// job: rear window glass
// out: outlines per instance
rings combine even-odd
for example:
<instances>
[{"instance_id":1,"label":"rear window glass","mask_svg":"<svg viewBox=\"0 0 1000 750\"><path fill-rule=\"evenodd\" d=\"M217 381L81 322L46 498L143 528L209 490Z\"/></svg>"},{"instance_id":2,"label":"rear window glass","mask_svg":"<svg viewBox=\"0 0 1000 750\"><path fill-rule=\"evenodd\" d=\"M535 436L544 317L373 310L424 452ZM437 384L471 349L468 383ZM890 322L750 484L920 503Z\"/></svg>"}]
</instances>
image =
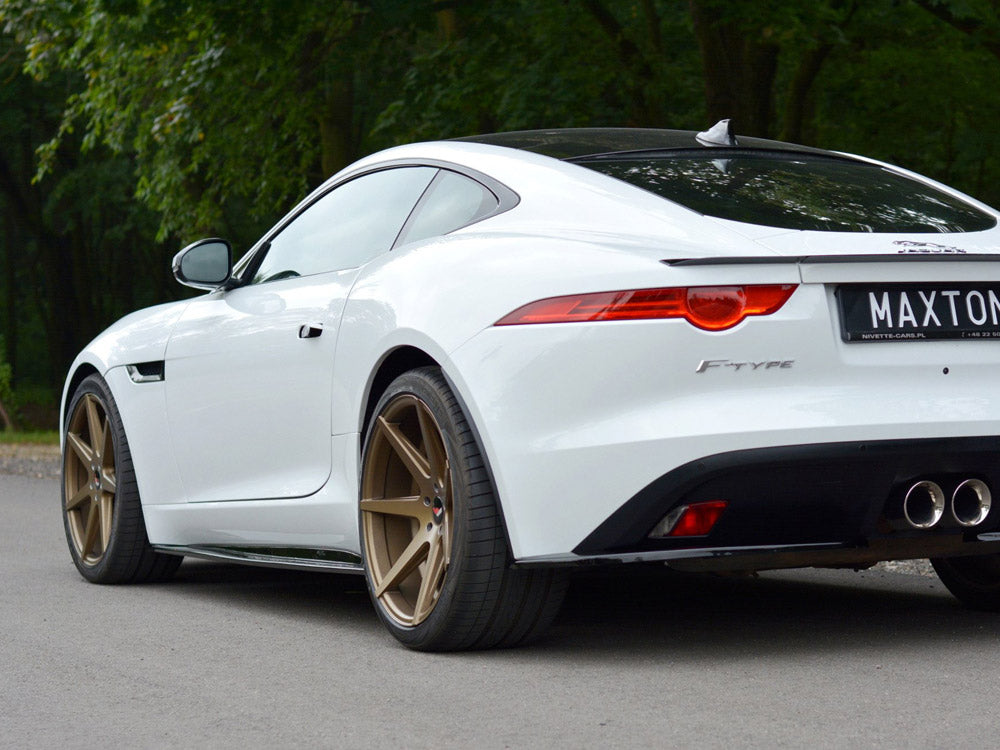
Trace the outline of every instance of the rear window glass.
<instances>
[{"instance_id":1,"label":"rear window glass","mask_svg":"<svg viewBox=\"0 0 1000 750\"><path fill-rule=\"evenodd\" d=\"M719 151L706 155L616 155L578 160L578 164L633 184L705 215L747 223L797 230L817 230L847 232L957 232L980 231L996 226L995 218L968 203L882 167L851 160L799 154L754 153L745 151Z\"/></svg>"}]
</instances>

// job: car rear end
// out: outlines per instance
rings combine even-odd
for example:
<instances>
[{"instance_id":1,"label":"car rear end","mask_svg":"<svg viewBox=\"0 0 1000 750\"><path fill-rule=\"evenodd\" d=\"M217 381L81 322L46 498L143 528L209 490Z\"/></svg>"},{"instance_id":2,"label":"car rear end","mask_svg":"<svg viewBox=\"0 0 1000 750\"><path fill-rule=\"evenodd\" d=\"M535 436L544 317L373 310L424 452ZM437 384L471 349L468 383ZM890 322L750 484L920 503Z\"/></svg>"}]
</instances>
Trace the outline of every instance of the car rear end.
<instances>
[{"instance_id":1,"label":"car rear end","mask_svg":"<svg viewBox=\"0 0 1000 750\"><path fill-rule=\"evenodd\" d=\"M798 165L769 183L735 151L711 160L693 154L680 173L688 181L714 173L738 185L736 198L714 185L696 199L700 222L712 222L743 235L759 254L664 253L631 290L616 284L602 300L591 284L579 294L534 300L509 312L454 353L455 362L493 463L515 555L521 564L567 563L593 559L660 560L691 569L755 569L809 565L864 565L883 559L969 555L1000 550L1000 510L992 499L1000 490L1000 405L995 382L1000 366L1000 236L994 212L941 187L868 163L858 189L836 199L837 180L852 180L853 161L823 156L816 190L800 189L813 164ZM607 173L627 181L629 169L648 172L635 183L655 192L678 175L649 174L650 159L613 156ZM766 225L743 204L747 188L779 204ZM780 298L780 304L741 315L733 309L755 298ZM710 215L705 207L718 199L735 208ZM918 197L893 198L900 185L911 185Z\"/></svg>"}]
</instances>

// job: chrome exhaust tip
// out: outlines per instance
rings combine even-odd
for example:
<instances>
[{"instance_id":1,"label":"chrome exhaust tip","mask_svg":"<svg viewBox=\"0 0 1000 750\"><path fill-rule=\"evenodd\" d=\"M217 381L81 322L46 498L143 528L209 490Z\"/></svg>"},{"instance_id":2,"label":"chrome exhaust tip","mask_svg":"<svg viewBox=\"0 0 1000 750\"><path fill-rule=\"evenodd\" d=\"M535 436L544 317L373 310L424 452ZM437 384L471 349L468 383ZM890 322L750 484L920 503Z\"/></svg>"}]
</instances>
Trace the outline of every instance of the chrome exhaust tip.
<instances>
[{"instance_id":1,"label":"chrome exhaust tip","mask_svg":"<svg viewBox=\"0 0 1000 750\"><path fill-rule=\"evenodd\" d=\"M919 529L926 529L935 526L943 516L946 502L945 493L937 483L925 480L913 484L906 493L903 502L903 511L906 521L913 527Z\"/></svg>"},{"instance_id":2,"label":"chrome exhaust tip","mask_svg":"<svg viewBox=\"0 0 1000 750\"><path fill-rule=\"evenodd\" d=\"M961 525L967 527L976 526L985 520L991 508L991 493L988 487L983 481L976 479L968 479L963 481L956 487L951 499L951 512L957 522Z\"/></svg>"}]
</instances>

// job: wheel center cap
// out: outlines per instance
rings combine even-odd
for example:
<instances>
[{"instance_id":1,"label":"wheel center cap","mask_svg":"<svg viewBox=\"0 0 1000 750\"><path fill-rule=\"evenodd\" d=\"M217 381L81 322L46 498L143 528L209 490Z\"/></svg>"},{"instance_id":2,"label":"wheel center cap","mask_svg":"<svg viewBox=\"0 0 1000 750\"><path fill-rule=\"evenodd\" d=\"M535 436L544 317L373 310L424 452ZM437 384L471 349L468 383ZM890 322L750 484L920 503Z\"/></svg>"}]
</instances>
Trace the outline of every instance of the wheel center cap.
<instances>
[{"instance_id":1,"label":"wheel center cap","mask_svg":"<svg viewBox=\"0 0 1000 750\"><path fill-rule=\"evenodd\" d=\"M443 501L441 497L434 497L432 505L432 513L435 522L440 523L444 518L444 513L445 511Z\"/></svg>"}]
</instances>

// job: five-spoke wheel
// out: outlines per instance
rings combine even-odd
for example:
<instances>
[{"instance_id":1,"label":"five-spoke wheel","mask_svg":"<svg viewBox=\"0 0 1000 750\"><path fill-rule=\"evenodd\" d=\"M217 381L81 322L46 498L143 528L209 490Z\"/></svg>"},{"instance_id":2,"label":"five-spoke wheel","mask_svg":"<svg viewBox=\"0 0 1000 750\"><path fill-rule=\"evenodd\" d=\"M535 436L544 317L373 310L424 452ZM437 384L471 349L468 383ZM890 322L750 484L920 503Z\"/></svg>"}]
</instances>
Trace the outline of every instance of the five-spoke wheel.
<instances>
[{"instance_id":1,"label":"five-spoke wheel","mask_svg":"<svg viewBox=\"0 0 1000 750\"><path fill-rule=\"evenodd\" d=\"M63 475L67 524L71 544L83 565L94 566L103 559L110 542L117 484L114 440L106 408L94 393L85 393L77 402L67 425Z\"/></svg>"},{"instance_id":2,"label":"five-spoke wheel","mask_svg":"<svg viewBox=\"0 0 1000 750\"><path fill-rule=\"evenodd\" d=\"M375 597L394 620L404 626L417 625L426 619L439 599L451 555L453 512L451 473L441 431L428 405L413 394L401 394L390 401L376 417L370 439L363 477L361 507L364 542Z\"/></svg>"},{"instance_id":3,"label":"five-spoke wheel","mask_svg":"<svg viewBox=\"0 0 1000 750\"><path fill-rule=\"evenodd\" d=\"M516 645L536 637L550 624L565 594L565 576L553 570L513 570L501 517L481 449L464 412L439 368L425 367L405 373L392 382L381 398L368 425L362 460L360 510L360 532L368 589L381 619L396 638L408 646L423 650L448 650Z\"/></svg>"},{"instance_id":4,"label":"five-spoke wheel","mask_svg":"<svg viewBox=\"0 0 1000 750\"><path fill-rule=\"evenodd\" d=\"M71 554L78 570L88 580L99 583L133 582L166 579L178 568L182 557L157 553L149 544L128 443L114 399L106 382L96 374L84 379L77 388L69 404L64 434L62 500L64 525Z\"/></svg>"}]
</instances>

